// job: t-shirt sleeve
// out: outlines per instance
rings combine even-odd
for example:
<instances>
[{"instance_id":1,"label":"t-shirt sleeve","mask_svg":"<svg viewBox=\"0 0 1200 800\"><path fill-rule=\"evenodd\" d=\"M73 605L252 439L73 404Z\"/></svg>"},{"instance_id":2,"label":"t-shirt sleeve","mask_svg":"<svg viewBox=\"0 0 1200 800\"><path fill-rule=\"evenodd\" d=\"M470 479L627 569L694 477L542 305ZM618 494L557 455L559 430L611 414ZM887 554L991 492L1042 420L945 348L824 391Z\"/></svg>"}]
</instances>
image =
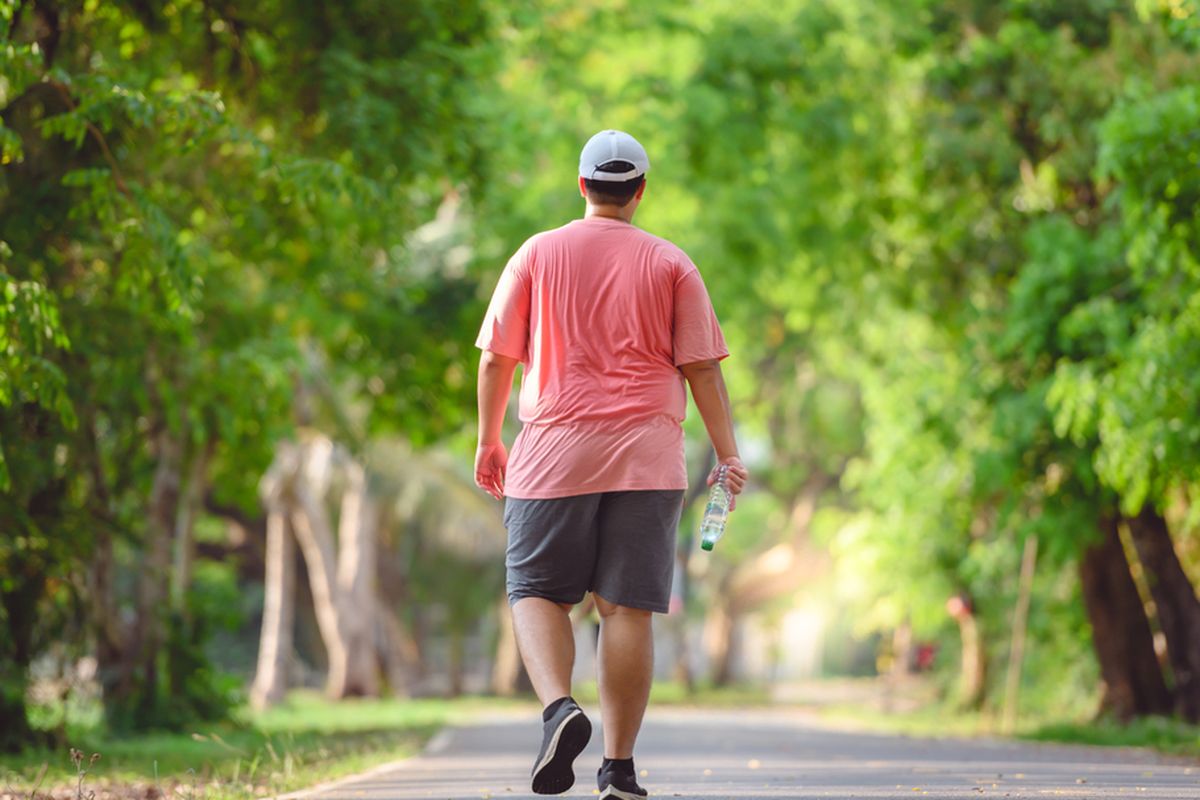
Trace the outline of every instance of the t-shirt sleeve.
<instances>
[{"instance_id":1,"label":"t-shirt sleeve","mask_svg":"<svg viewBox=\"0 0 1200 800\"><path fill-rule=\"evenodd\" d=\"M694 265L688 261L683 263L675 282L674 299L674 325L673 332L674 362L676 366L702 361L724 359L729 353L720 326L701 275Z\"/></svg>"},{"instance_id":2,"label":"t-shirt sleeve","mask_svg":"<svg viewBox=\"0 0 1200 800\"><path fill-rule=\"evenodd\" d=\"M476 341L478 348L523 361L527 361L528 347L531 286L529 276L529 266L530 246L527 242L509 261L501 275L492 297Z\"/></svg>"}]
</instances>

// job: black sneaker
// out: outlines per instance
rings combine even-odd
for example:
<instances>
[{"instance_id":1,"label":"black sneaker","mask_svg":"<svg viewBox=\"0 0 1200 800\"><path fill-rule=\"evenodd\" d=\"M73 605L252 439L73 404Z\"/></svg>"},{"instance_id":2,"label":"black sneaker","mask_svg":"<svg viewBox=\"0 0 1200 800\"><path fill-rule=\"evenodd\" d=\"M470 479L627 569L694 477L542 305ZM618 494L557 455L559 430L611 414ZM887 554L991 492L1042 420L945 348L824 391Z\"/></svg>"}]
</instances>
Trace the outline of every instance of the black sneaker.
<instances>
[{"instance_id":1,"label":"black sneaker","mask_svg":"<svg viewBox=\"0 0 1200 800\"><path fill-rule=\"evenodd\" d=\"M572 699L562 703L552 717L544 722L544 736L542 745L532 773L532 791L538 794L559 794L571 788L575 781L572 763L589 742L592 725L580 707Z\"/></svg>"},{"instance_id":2,"label":"black sneaker","mask_svg":"<svg viewBox=\"0 0 1200 800\"><path fill-rule=\"evenodd\" d=\"M618 768L610 767L606 769L602 767L598 772L599 800L605 800L611 798L617 800L643 800L648 797L648 792L637 783L634 775L628 773Z\"/></svg>"}]
</instances>

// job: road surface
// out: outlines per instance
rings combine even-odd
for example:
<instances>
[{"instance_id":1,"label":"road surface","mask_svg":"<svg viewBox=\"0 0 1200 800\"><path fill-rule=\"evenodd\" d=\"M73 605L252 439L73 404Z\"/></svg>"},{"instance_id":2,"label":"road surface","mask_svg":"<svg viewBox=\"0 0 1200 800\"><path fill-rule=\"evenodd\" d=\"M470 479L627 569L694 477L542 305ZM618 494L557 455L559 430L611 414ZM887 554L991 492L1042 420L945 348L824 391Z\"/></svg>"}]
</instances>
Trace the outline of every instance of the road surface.
<instances>
[{"instance_id":1,"label":"road surface","mask_svg":"<svg viewBox=\"0 0 1200 800\"><path fill-rule=\"evenodd\" d=\"M1135 798L1146 800L1198 800L1200 796L1200 763L1163 759L1147 751L978 740L923 739L837 730L796 712L679 710L651 708L638 744L637 765L651 797L755 800L777 798ZM369 774L297 795L324 800L477 800L534 798L529 789L529 770L541 738L539 721L530 715L493 717L441 732L422 756ZM602 753L598 723L591 743L576 762L577 783L564 797L594 797L596 772ZM596 725L599 716L586 708Z\"/></svg>"}]
</instances>

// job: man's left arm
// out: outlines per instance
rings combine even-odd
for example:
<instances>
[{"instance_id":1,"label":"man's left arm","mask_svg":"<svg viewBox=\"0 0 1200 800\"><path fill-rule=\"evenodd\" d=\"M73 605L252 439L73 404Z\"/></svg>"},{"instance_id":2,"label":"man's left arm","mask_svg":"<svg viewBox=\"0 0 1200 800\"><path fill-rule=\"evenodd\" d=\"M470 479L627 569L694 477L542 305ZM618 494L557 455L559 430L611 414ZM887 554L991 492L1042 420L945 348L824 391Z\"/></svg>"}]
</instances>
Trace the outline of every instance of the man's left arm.
<instances>
[{"instance_id":1,"label":"man's left arm","mask_svg":"<svg viewBox=\"0 0 1200 800\"><path fill-rule=\"evenodd\" d=\"M521 362L517 359L485 349L480 360L477 388L478 420L478 445L475 460L475 483L497 499L503 499L507 457L507 451L501 437L503 423L512 387L516 366Z\"/></svg>"}]
</instances>

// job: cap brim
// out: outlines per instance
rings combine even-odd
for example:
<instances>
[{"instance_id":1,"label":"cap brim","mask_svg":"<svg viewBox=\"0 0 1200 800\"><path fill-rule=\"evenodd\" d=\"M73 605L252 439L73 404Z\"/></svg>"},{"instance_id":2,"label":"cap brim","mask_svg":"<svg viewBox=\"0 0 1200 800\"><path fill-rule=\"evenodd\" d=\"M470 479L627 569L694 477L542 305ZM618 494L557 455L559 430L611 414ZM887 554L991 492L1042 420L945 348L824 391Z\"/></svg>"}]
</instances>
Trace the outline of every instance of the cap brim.
<instances>
[{"instance_id":1,"label":"cap brim","mask_svg":"<svg viewBox=\"0 0 1200 800\"><path fill-rule=\"evenodd\" d=\"M622 182L631 180L645 174L645 170L638 168L621 173L617 173L602 171L597 168L593 168L589 173L581 170L580 177L590 180L606 182Z\"/></svg>"}]
</instances>

